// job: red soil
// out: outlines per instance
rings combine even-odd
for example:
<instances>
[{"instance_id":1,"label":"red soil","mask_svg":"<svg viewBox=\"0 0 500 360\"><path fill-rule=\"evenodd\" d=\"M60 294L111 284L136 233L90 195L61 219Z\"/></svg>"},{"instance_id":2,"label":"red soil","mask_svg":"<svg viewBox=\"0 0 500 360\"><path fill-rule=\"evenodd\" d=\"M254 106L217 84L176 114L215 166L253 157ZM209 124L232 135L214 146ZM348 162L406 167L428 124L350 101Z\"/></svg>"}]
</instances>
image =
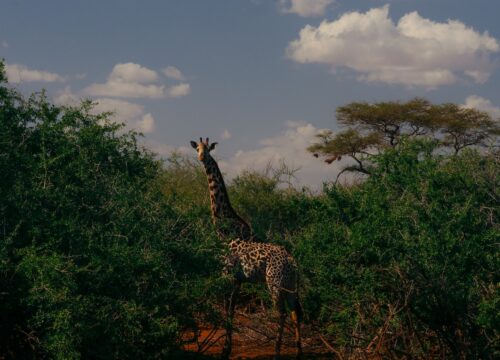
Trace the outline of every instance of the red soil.
<instances>
[{"instance_id":1,"label":"red soil","mask_svg":"<svg viewBox=\"0 0 500 360\"><path fill-rule=\"evenodd\" d=\"M277 320L267 312L250 315L238 312L235 318L234 325L233 343L231 359L261 359L272 358L275 353L275 338L277 331ZM197 341L190 342L183 348L188 351L199 352L207 355L217 357L222 353L223 346L225 338L225 331L222 329L215 329L207 327L201 327L199 336ZM309 357L320 358L335 358L332 355L328 356L328 350L318 337L315 339L311 330L307 326L302 326L303 338L302 344L304 353ZM291 324L288 320L284 332L281 350L281 356L294 358L296 352L293 330ZM185 339L193 338L193 333L185 333Z\"/></svg>"}]
</instances>

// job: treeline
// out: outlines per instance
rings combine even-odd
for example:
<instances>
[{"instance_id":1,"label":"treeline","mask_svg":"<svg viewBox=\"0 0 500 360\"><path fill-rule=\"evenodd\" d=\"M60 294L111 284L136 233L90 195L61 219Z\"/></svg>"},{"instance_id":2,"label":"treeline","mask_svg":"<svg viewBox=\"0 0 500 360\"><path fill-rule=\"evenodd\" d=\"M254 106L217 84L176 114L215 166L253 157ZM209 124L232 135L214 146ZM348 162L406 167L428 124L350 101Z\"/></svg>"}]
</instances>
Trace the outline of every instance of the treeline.
<instances>
[{"instance_id":1,"label":"treeline","mask_svg":"<svg viewBox=\"0 0 500 360\"><path fill-rule=\"evenodd\" d=\"M0 62L0 358L110 359L167 358L186 356L180 352L187 333L202 323L220 325L222 297L229 282L220 276L220 256L224 250L211 225L205 175L196 161L176 155L164 163L138 144L138 135L109 120L109 114L93 115L91 102L68 108L55 106L41 93L26 99L8 85ZM228 191L236 209L248 220L259 237L286 246L299 261L303 303L307 324L313 324L323 338L347 357L369 352L395 358L494 358L500 355L498 326L500 319L498 228L498 176L500 168L498 149L461 148L445 152L440 138L421 136L414 138L401 131L394 146L385 146L379 137L379 150L370 154L359 147L363 167L370 170L365 179L349 186L325 185L321 194L280 186L280 174L243 173L229 184ZM247 287L243 299L250 301L257 296L269 301L261 288ZM342 156L327 138L322 154Z\"/></svg>"}]
</instances>

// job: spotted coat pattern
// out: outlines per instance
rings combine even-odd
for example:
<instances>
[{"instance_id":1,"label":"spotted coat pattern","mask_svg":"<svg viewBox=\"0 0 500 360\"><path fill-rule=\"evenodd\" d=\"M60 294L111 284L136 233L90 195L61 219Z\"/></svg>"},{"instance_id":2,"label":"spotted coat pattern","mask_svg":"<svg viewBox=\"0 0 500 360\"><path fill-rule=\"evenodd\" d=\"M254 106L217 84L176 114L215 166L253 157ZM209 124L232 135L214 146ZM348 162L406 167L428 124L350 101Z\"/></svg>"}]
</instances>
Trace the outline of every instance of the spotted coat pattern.
<instances>
[{"instance_id":1,"label":"spotted coat pattern","mask_svg":"<svg viewBox=\"0 0 500 360\"><path fill-rule=\"evenodd\" d=\"M227 274L233 274L239 282L265 283L269 290L275 305L281 313L284 311L287 304L290 309L295 309L298 304L297 291L297 263L284 247L273 244L257 242L248 242L237 239L229 242L229 254L225 257L224 272Z\"/></svg>"},{"instance_id":2,"label":"spotted coat pattern","mask_svg":"<svg viewBox=\"0 0 500 360\"><path fill-rule=\"evenodd\" d=\"M287 308L291 310L292 318L295 328L297 352L301 353L300 325L302 314L302 310L298 295L298 274L297 265L294 259L283 246L260 242L252 233L250 226L235 212L230 203L222 175L216 162L209 153L217 143L209 144L208 137L205 142L200 138L199 144L191 140L191 146L197 150L199 160L203 163L207 177L210 195L212 219L220 239L228 243L228 252L223 259L225 273L233 275L238 283L244 282L265 283L269 289L274 305L278 309L280 316L276 346L276 354L279 355L284 324ZM230 333L226 338L230 350Z\"/></svg>"},{"instance_id":3,"label":"spotted coat pattern","mask_svg":"<svg viewBox=\"0 0 500 360\"><path fill-rule=\"evenodd\" d=\"M241 218L234 210L230 202L222 175L217 163L205 148L206 153L199 157L203 163L207 177L209 189L211 206L212 222L216 227L219 237L224 240L238 238L245 241L253 241L252 230L248 223Z\"/></svg>"}]
</instances>

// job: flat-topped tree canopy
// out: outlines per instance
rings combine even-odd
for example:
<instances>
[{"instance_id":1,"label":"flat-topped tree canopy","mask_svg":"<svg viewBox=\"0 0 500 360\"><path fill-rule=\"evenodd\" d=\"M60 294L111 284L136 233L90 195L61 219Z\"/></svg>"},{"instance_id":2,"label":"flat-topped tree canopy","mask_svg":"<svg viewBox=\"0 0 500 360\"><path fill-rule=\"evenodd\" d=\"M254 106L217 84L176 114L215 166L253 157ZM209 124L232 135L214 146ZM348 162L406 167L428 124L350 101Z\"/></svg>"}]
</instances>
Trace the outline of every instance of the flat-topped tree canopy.
<instances>
[{"instance_id":1,"label":"flat-topped tree canopy","mask_svg":"<svg viewBox=\"0 0 500 360\"><path fill-rule=\"evenodd\" d=\"M356 162L342 168L341 173L348 171L369 174L372 165L369 161L369 156L383 151L388 148L397 147L402 138L425 138L437 141L441 147L450 149L456 154L465 147L486 145L491 141L497 141L500 130L499 123L486 112L451 103L433 104L428 100L420 98L416 98L405 102L394 101L373 103L363 102L353 102L337 108L336 113L337 122L345 129L335 133L329 130L316 134L319 141L308 148L316 157L323 156L328 164L347 156Z\"/></svg>"}]
</instances>

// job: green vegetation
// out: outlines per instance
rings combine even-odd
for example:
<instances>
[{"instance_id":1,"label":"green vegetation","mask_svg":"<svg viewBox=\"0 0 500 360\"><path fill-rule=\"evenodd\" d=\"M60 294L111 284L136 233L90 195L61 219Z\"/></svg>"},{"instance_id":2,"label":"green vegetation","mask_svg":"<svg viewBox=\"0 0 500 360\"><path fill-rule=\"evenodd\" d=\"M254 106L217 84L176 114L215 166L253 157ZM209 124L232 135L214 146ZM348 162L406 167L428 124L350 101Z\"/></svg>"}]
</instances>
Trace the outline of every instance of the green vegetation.
<instances>
[{"instance_id":1,"label":"green vegetation","mask_svg":"<svg viewBox=\"0 0 500 360\"><path fill-rule=\"evenodd\" d=\"M174 155L164 164L138 145L138 136L109 121L109 114L94 115L90 101L71 108L53 106L41 92L26 99L8 85L0 62L0 358L110 359L171 358L178 354L187 335L195 334L199 324L221 325L221 297L228 282L220 278L219 256L223 252L211 224L205 175L197 161ZM378 146L373 155L359 152L369 174L363 182L348 186L326 185L321 195L280 186L280 175L287 174L286 168L271 175L245 172L227 186L235 208L248 220L259 237L286 246L300 262L301 288L306 321L343 354L356 355L359 351L384 353L386 357L494 359L500 356L500 317L498 193L500 163L498 150L461 146L458 152L440 128L440 136L413 136L405 131L382 141L379 136L348 129L353 137L344 136L344 144L359 144L358 150ZM486 132L474 145L495 139L495 124L489 121L473 129ZM243 300L251 302L262 289L248 286ZM431 129L434 117L425 118L425 129ZM432 106L417 99L415 104Z\"/></svg>"},{"instance_id":2,"label":"green vegetation","mask_svg":"<svg viewBox=\"0 0 500 360\"><path fill-rule=\"evenodd\" d=\"M337 108L337 121L345 129L335 134L331 131L325 131L317 135L319 142L311 146L308 150L314 153L317 158L320 154L326 157L325 162L331 163L345 156L353 160L353 164L345 166L338 176L347 171L371 175L373 164L370 157L374 154L379 154L390 148L397 147L403 138L419 139L423 138L436 140L440 147L457 154L463 149L472 146L486 146L492 143L500 133L500 125L488 113L450 103L435 105L424 99L417 98L404 103L398 102L381 102L377 103L355 102Z\"/></svg>"},{"instance_id":3,"label":"green vegetation","mask_svg":"<svg viewBox=\"0 0 500 360\"><path fill-rule=\"evenodd\" d=\"M212 311L203 299L213 287L211 273L219 270L215 256L220 252L204 221L191 221L173 208L161 191L162 166L150 153L137 145L137 134L123 132L121 126L107 122L107 113L97 116L90 114L91 104L87 101L77 108L59 108L49 103L42 93L25 99L1 83L0 92L0 230L0 357L73 359L82 358L163 358L178 347L181 329L195 326L195 318L201 313L211 317Z\"/></svg>"},{"instance_id":4,"label":"green vegetation","mask_svg":"<svg viewBox=\"0 0 500 360\"><path fill-rule=\"evenodd\" d=\"M493 358L493 348L498 346L498 331L493 324L499 324L498 302L499 236L498 222L498 184L499 158L492 155L481 155L474 151L466 151L458 156L444 157L433 155L435 145L424 142L404 141L396 148L372 159L377 166L368 180L359 186L347 189L335 187L328 188L323 199L324 212L299 235L296 250L310 287L306 300L309 309L340 344L367 348L376 333L385 334L385 346L398 356L408 353L423 356L441 347L448 358Z\"/></svg>"}]
</instances>

